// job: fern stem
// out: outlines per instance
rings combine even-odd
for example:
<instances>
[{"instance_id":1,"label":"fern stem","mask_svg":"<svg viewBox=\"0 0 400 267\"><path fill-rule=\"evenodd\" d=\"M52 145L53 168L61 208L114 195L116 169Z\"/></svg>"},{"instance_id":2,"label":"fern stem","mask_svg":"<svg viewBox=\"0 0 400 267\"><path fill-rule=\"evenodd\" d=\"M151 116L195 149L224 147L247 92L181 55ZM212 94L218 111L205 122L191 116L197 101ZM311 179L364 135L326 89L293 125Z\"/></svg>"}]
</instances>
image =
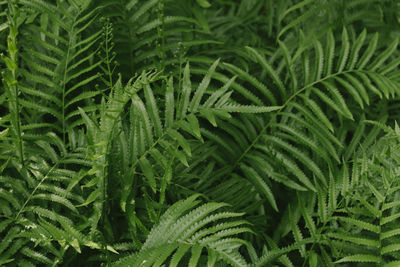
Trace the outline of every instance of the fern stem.
<instances>
[{"instance_id":1,"label":"fern stem","mask_svg":"<svg viewBox=\"0 0 400 267\"><path fill-rule=\"evenodd\" d=\"M47 180L47 179L52 172L59 164L61 160L58 160L48 171L46 174L40 181L33 190L20 209L14 219L15 222L19 217L20 215L23 211L26 206L30 201L34 195L35 193L44 181Z\"/></svg>"},{"instance_id":2,"label":"fern stem","mask_svg":"<svg viewBox=\"0 0 400 267\"><path fill-rule=\"evenodd\" d=\"M10 59L1 54L0 56L5 60L7 67L11 74L11 78L3 75L5 81L6 87L8 90L9 104L11 116L11 125L15 131L14 133L17 140L18 157L21 164L24 165L24 160L22 138L21 122L20 113L19 103L18 72L18 53L17 42L18 28L17 21L19 12L15 10L17 8L12 1L8 2L9 13L8 15L9 29L10 29L8 37L8 50Z\"/></svg>"},{"instance_id":3,"label":"fern stem","mask_svg":"<svg viewBox=\"0 0 400 267\"><path fill-rule=\"evenodd\" d=\"M306 262L309 255L310 254L309 251L312 251L315 245L319 243L322 236L321 234L325 229L329 221L330 220L326 220L321 227L318 228L318 232L317 239L315 242L313 242L305 257L303 262L302 267L305 267ZM340 207L342 203L345 199L346 198L342 198L338 203L334 209L332 210L331 211L329 217L332 217L336 210Z\"/></svg>"},{"instance_id":4,"label":"fern stem","mask_svg":"<svg viewBox=\"0 0 400 267\"><path fill-rule=\"evenodd\" d=\"M66 140L65 125L65 91L66 87L67 69L70 54L71 40L72 39L70 36L68 43L67 53L65 61L63 78L62 85L62 134L63 142L64 144Z\"/></svg>"},{"instance_id":5,"label":"fern stem","mask_svg":"<svg viewBox=\"0 0 400 267\"><path fill-rule=\"evenodd\" d=\"M112 91L113 86L113 82L110 59L110 56L109 51L110 53L112 46L110 49L109 47L110 35L112 34L111 25L109 22L106 25L106 38L105 42L106 62L108 75L109 81L109 86Z\"/></svg>"},{"instance_id":6,"label":"fern stem","mask_svg":"<svg viewBox=\"0 0 400 267\"><path fill-rule=\"evenodd\" d=\"M156 44L159 46L155 49L159 50L160 65L160 69L163 70L165 67L165 60L166 56L165 51L165 35L164 31L165 25L165 16L164 12L165 8L164 7L165 5L164 0L159 0L158 5L158 18L162 24L157 27L157 30L158 38L161 43Z\"/></svg>"},{"instance_id":7,"label":"fern stem","mask_svg":"<svg viewBox=\"0 0 400 267\"><path fill-rule=\"evenodd\" d=\"M168 130L170 129L174 129L174 126L179 124L180 122L184 121L186 117L190 114L193 114L198 112L193 112L195 113L191 113L187 114L180 119L181 120L174 121L174 122L169 128L165 129L164 133L156 139L148 149L137 159L136 160L132 166L131 168L132 172L133 170L139 162L141 160L148 155L153 148L166 136L168 135Z\"/></svg>"},{"instance_id":8,"label":"fern stem","mask_svg":"<svg viewBox=\"0 0 400 267\"><path fill-rule=\"evenodd\" d=\"M294 244L287 247L272 251L260 258L254 265L254 266L259 267L266 266L270 266L265 264L270 263L271 263L271 261L294 250L297 250L300 246L312 243L312 244L316 242L314 238L305 238Z\"/></svg>"}]
</instances>

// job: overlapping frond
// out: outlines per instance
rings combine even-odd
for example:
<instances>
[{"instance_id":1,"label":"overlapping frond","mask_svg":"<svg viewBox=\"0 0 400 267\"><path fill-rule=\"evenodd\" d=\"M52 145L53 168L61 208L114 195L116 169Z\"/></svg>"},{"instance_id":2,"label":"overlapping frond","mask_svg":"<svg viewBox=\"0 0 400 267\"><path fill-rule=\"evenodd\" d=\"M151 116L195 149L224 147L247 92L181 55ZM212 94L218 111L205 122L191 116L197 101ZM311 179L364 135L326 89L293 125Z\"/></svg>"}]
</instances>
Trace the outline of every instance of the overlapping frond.
<instances>
[{"instance_id":1,"label":"overlapping frond","mask_svg":"<svg viewBox=\"0 0 400 267\"><path fill-rule=\"evenodd\" d=\"M234 167L240 167L243 173L251 181L257 181L257 188L261 183L260 177L268 177L274 179L273 173L282 173L286 169L288 177L294 177L292 181L298 184L295 189L301 188L316 191L314 179L324 186L328 184L328 169L321 166L328 166L332 168L340 163L341 151L344 144L338 137L336 128L341 126L332 124L333 118L337 118L341 121L354 120L370 102L370 99L385 98L393 97L398 95L398 86L396 81L390 78L389 74L394 67L382 64L394 53L398 43L397 38L386 50L377 52L377 34L360 54L365 40L365 32L351 45L348 34L345 28L342 34L341 49L337 55L335 51L336 44L332 33L328 33L325 52L320 41L315 41L313 47L291 55L282 42L281 47L283 69L288 69L284 77L274 70L271 65L260 52L253 48L248 48L251 57L260 64L272 82L270 91L266 91L266 87L255 78L232 65L226 64L228 70L250 83L265 96L267 102L280 100L283 105L276 111L276 116L259 129L256 135L250 139L246 138L233 122L222 128L238 147L234 150L235 145L228 145L227 139L222 143L216 140L222 147L229 147L232 154L243 153L236 162ZM293 69L298 69L297 74L293 74ZM315 64L309 64L312 57ZM298 85L292 89L290 85ZM268 94L275 91L275 95Z\"/></svg>"},{"instance_id":2,"label":"overlapping frond","mask_svg":"<svg viewBox=\"0 0 400 267\"><path fill-rule=\"evenodd\" d=\"M278 107L262 107L234 104L228 99L231 93L229 90L230 82L226 83L221 89L217 90L206 97L206 93L213 73L218 64L218 59L211 67L198 86L196 90L192 87L189 64L186 65L183 77L182 87L177 93L172 78L167 79L163 102L159 101L154 95L155 78L145 73L138 77L133 84L129 84L124 88L119 81L115 86L107 103L104 103L99 115L100 119L98 123L81 110L81 112L86 124L93 157L96 162L92 169L96 176L94 181L89 182L91 186L97 185L97 188L85 205L96 200L102 202L105 196L104 189L107 182L108 172L106 161L114 139L119 158L122 154L122 166L112 171L119 177L121 189L120 206L124 212L129 211L129 216L133 216L132 223L140 219L130 212L137 207L131 200L138 192L133 184L141 184L145 185L149 208L159 204L159 209L152 208L152 220L156 221L164 203L166 190L173 179L176 166L182 165L189 168L188 159L191 155L191 142L195 140L204 143L199 120L202 116L215 126L217 118L229 118L232 112L250 113L257 112L270 112ZM120 118L126 107L129 107L129 123L120 122ZM136 230L136 222L132 226Z\"/></svg>"},{"instance_id":3,"label":"overlapping frond","mask_svg":"<svg viewBox=\"0 0 400 267\"><path fill-rule=\"evenodd\" d=\"M398 37L400 6L396 1L360 0L349 1L291 0L274 1L100 0L0 0L0 246L0 265L11 266L73 265L80 266L116 265L123 266L323 266L397 266L400 260L398 221L399 127L400 54L398 48Z\"/></svg>"},{"instance_id":4,"label":"overlapping frond","mask_svg":"<svg viewBox=\"0 0 400 267\"><path fill-rule=\"evenodd\" d=\"M383 129L390 130L388 134L377 142L372 153L373 157L369 157L365 152L353 158L353 174L349 177L347 189L343 195L345 203L332 218L332 223L336 222L337 226L328 230L327 235L334 246L336 263L360 263L364 262L375 263L385 266L395 266L399 263L398 228L398 223L400 216L398 209L398 194L399 186L397 177L399 169L398 151L399 145L399 132L389 127Z\"/></svg>"},{"instance_id":5,"label":"overlapping frond","mask_svg":"<svg viewBox=\"0 0 400 267\"><path fill-rule=\"evenodd\" d=\"M48 264L61 263L69 246L80 252L79 245L90 244L90 238L76 239L75 235L80 232L73 227L73 221L80 217L77 205L84 201L80 193L71 181L84 177L84 172L75 172L66 167L79 164L83 168L87 168L90 162L86 160L84 153L68 153L59 138L54 133L48 133L46 139L36 141L36 145L30 147L36 154L27 158L24 165L12 158L3 169L3 173L0 177L1 191L0 195L1 203L1 214L2 220L0 233L3 238L0 255L0 263L12 262L17 258L27 264L35 265L41 263ZM11 168L18 172L7 175ZM64 213L69 214L68 216L60 215ZM71 231L75 232L71 236Z\"/></svg>"},{"instance_id":6,"label":"overlapping frond","mask_svg":"<svg viewBox=\"0 0 400 267\"><path fill-rule=\"evenodd\" d=\"M304 260L310 264L314 261L320 264L328 266L334 264L348 263L358 267L368 263L378 264L382 266L395 266L399 261L397 236L399 232L397 227L399 219L397 193L399 189L397 178L399 167L398 155L399 139L399 131L379 123L380 128L388 132L367 150L361 145L357 149L361 153L354 153L351 165L344 163L338 173L330 175L329 185L326 189L318 187L316 196L312 194L298 194L297 202L290 208L290 214L291 228L280 234L285 235L291 231L296 248L292 251L299 253ZM268 258L264 256L259 259L264 263L276 261L278 258ZM308 239L312 246L298 246ZM368 134L362 139L367 140Z\"/></svg>"},{"instance_id":7,"label":"overlapping frond","mask_svg":"<svg viewBox=\"0 0 400 267\"><path fill-rule=\"evenodd\" d=\"M210 31L203 17L194 16L189 12L180 6L175 7L173 2L153 0L145 3L138 1L104 1L105 8L103 13L112 20L115 31L116 58L119 64L119 71L128 77L133 75L137 72L145 71L156 68L161 69L173 67L175 70L177 65L184 63L185 52L194 47L223 44L210 36ZM200 38L192 38L197 35Z\"/></svg>"},{"instance_id":8,"label":"overlapping frond","mask_svg":"<svg viewBox=\"0 0 400 267\"><path fill-rule=\"evenodd\" d=\"M139 264L143 266L163 265L169 262L169 266L178 266L182 265L193 266L197 266L206 264L212 266L220 262L224 262L233 266L248 266L245 260L238 250L242 246L247 242L235 236L243 233L252 231L246 226L246 221L237 219L244 214L225 211L219 211L227 204L212 202L200 205L197 194L191 197L180 201L174 204L161 216L158 224L154 226L147 237L146 241L139 252L125 257L114 263L113 266L123 266ZM204 249L208 254L203 255Z\"/></svg>"},{"instance_id":9,"label":"overlapping frond","mask_svg":"<svg viewBox=\"0 0 400 267\"><path fill-rule=\"evenodd\" d=\"M24 38L20 55L24 68L20 71L23 78L20 84L21 94L25 97L19 101L22 108L22 113L26 122L23 128L36 133L41 131L45 128L49 128L60 133L65 137L68 130L80 124L79 115L76 111L76 106L83 106L87 110L93 110L94 100L96 96L103 93L99 90L94 90L93 86L98 78L98 68L101 63L96 56L102 29L91 29L93 22L97 17L99 8L86 9L90 3L71 3L58 1L54 4L35 0L33 1L19 1L23 8L28 9L37 14L40 12L36 19L38 23L28 25L21 34Z\"/></svg>"}]
</instances>

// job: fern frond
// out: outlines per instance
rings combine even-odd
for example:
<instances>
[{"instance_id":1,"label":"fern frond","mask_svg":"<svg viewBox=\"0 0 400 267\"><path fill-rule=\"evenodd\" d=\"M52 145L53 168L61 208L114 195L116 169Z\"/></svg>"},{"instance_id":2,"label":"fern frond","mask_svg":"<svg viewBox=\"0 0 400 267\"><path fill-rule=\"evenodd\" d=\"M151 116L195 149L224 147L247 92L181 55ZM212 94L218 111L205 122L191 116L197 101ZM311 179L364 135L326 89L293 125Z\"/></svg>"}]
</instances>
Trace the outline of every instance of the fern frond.
<instances>
[{"instance_id":1,"label":"fern frond","mask_svg":"<svg viewBox=\"0 0 400 267\"><path fill-rule=\"evenodd\" d=\"M321 43L317 41L314 42L314 50L306 49L302 52L306 57L295 56L295 62L287 60L291 57L285 45L281 45L282 53L286 59L282 63L296 65L297 60L303 66L308 66L306 59L311 52L316 63L310 71L303 68L303 73L307 79L300 89L286 89L283 81L276 72L272 70L270 63L254 48L248 48L250 56L256 60L275 84L284 104L276 109L277 118L281 123L269 123L261 130L253 142L250 142L248 147L240 158L244 159L260 142L271 143L278 148L276 152L281 163L295 176L311 188L315 189L307 175L296 163L299 162L317 176L322 183L327 185L326 178L329 174L319 170L320 161L315 158L309 158L294 151L291 144L306 145L311 153L323 157L331 167L336 163L326 157L318 145L314 145L302 138L300 143L298 137L312 135L314 140L328 148L329 153L339 162L339 157L336 146L340 147L344 145L333 135L335 126L331 123L331 119L326 110L322 109L321 105L326 104L344 118L354 120L353 107L349 107L344 95L352 97L357 104L363 109L370 104L370 92L388 97L394 93L394 87L388 78L376 71L365 71L364 67L368 60L376 54L374 46L377 41L377 36L373 38L373 43L363 52L360 61L358 55L366 35L364 31L352 47L346 28L342 31L341 51L337 60L333 52L335 44L332 33L328 34L327 42L329 50L325 52ZM268 137L266 133L274 124L279 128L282 123L285 133L274 132L275 137ZM378 56L378 61L387 59L388 54L393 54L393 49L398 41L394 41L388 50L384 52L382 56ZM249 76L244 75L235 66L227 65L229 69L234 70L238 77L249 81ZM290 80L288 84L298 84L299 78L289 74ZM289 92L294 92L292 96L286 97ZM308 120L311 125L304 127ZM369 81L365 86L364 81ZM292 65L286 68L291 69Z\"/></svg>"},{"instance_id":2,"label":"fern frond","mask_svg":"<svg viewBox=\"0 0 400 267\"><path fill-rule=\"evenodd\" d=\"M233 221L230 223L217 224L208 228L203 227L222 219L234 218L242 215L235 213L213 213L218 209L226 205L219 203L208 203L195 208L198 204L198 195L178 202L171 206L160 218L159 224L155 226L147 237L146 241L141 249L138 253L122 258L113 264L114 266L130 265L141 262L144 266L169 262L172 266L176 266L185 262L191 266L196 266L201 258L201 251L205 248L209 254L208 258L203 258L210 264L217 261L223 261L234 266L246 266L246 262L237 250L244 244L243 240L231 237L250 230L245 227L234 227L244 223L244 221ZM191 250L190 258L186 261L184 255L188 253ZM199 238L206 235L207 237Z\"/></svg>"},{"instance_id":3,"label":"fern frond","mask_svg":"<svg viewBox=\"0 0 400 267\"><path fill-rule=\"evenodd\" d=\"M94 58L97 51L96 46L101 35L101 30L95 31L87 36L83 35L93 23L98 13L98 7L90 11L85 10L85 5L73 5L68 8L64 2L53 5L37 0L33 1L21 1L24 7L39 11L43 11L50 21L55 24L51 28L48 21L43 20L40 28L34 26L26 31L27 44L35 43L27 49L27 53L22 55L23 62L30 71L24 71L22 85L27 100L22 100L21 104L25 109L33 111L39 116L32 123L49 114L53 115L57 120L56 124L60 130L64 140L70 124L75 122L77 114L71 115L72 107L76 107L79 103L83 103L93 99L102 92L84 89L98 77L96 70L102 61L98 61L88 65ZM59 34L61 29L65 31L64 35ZM62 13L61 10L68 12L68 14ZM38 129L31 127L27 126L32 129Z\"/></svg>"}]
</instances>

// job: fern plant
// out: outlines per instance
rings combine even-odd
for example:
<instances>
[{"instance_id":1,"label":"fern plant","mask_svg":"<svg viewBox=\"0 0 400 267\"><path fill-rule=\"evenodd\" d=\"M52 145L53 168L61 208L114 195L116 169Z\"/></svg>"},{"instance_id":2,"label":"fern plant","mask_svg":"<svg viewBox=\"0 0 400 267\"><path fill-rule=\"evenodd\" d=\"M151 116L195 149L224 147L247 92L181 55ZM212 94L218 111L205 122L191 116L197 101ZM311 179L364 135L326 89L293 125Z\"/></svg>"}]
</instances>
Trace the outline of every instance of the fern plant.
<instances>
[{"instance_id":1,"label":"fern plant","mask_svg":"<svg viewBox=\"0 0 400 267\"><path fill-rule=\"evenodd\" d=\"M399 4L394 0L327 1L319 0L247 1L203 0L123 0L101 1L79 0L0 0L0 265L11 266L380 266L398 266L400 261L399 228L399 112L400 56L398 48Z\"/></svg>"},{"instance_id":2,"label":"fern plant","mask_svg":"<svg viewBox=\"0 0 400 267\"><path fill-rule=\"evenodd\" d=\"M343 156L347 161L354 151L357 138L343 151L345 144L337 133L341 135L348 134L339 132L347 120L357 120L357 116L362 117L362 111L369 102L370 97L389 97L398 93L397 80L391 79L385 74L395 73L396 67L388 65L381 71L376 71L397 47L397 40L387 49L377 55L368 70L363 69L367 59L370 60L376 44L371 43L362 55L358 55L367 32L363 32L353 45L349 44L346 28L342 34L342 42L346 47L342 48L336 57L335 52L335 45L332 33L327 36L326 51L322 51L322 46L317 40L312 50L300 48L292 58L284 43L280 43L281 71L287 76L283 78L271 67L273 63L269 63L255 48L247 48L250 54L263 68L265 74L270 76L271 85L270 89L256 77L231 64L226 63L225 68L253 86L261 98L244 90L238 91L242 96L255 103L283 103L273 117L259 118L259 122L245 118L226 124L219 136L214 136L213 139L229 157L221 160L221 174L228 178L232 174L247 178L265 197L274 209L278 209L275 198L271 191L272 181L277 181L290 188L302 191L311 190L317 192L317 186L327 186L329 182L329 170L339 169ZM253 131L243 136L243 125ZM315 65L310 69L309 57L314 58ZM332 124L334 116L340 119ZM233 184L233 179L228 179L228 183ZM236 183L244 184L239 178ZM353 98L354 102L343 100Z\"/></svg>"}]
</instances>

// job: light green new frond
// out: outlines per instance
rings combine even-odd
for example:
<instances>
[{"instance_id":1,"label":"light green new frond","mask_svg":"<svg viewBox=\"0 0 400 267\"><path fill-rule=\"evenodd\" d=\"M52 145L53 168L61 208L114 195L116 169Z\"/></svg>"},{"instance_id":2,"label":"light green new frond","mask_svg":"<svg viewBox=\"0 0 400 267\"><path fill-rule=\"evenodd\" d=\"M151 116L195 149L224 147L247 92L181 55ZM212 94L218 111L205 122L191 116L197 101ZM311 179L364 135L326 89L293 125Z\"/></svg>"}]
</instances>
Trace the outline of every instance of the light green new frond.
<instances>
[{"instance_id":1,"label":"light green new frond","mask_svg":"<svg viewBox=\"0 0 400 267\"><path fill-rule=\"evenodd\" d=\"M226 204L216 203L208 203L195 208L200 203L195 199L199 197L195 195L187 199L179 201L170 207L160 218L159 224L153 227L145 243L139 252L130 256L124 257L113 263L113 266L122 266L131 265L140 262L145 266L159 265L168 263L172 266L178 266L185 263L189 266L196 266L200 261L212 263L221 261L232 264L235 266L246 266L245 261L237 250L245 243L242 239L232 237L251 230L245 227L236 227L242 225L244 221L234 221L216 224L212 226L217 220L226 220L230 218L235 218L242 215L235 213L215 213L216 210L222 208ZM209 256L204 258L201 252L205 249ZM189 253L191 257L183 257Z\"/></svg>"}]
</instances>

